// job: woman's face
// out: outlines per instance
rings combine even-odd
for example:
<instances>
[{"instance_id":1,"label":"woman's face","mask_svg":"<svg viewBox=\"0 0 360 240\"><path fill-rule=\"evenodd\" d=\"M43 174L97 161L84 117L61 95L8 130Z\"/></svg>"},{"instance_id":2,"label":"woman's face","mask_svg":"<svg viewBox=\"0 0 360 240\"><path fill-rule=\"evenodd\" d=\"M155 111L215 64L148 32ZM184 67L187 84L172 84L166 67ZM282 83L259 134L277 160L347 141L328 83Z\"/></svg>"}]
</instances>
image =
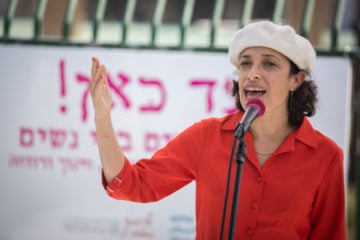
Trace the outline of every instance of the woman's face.
<instances>
[{"instance_id":1,"label":"woman's face","mask_svg":"<svg viewBox=\"0 0 360 240\"><path fill-rule=\"evenodd\" d=\"M289 94L289 91L294 91L302 82L304 78L299 75L301 74L293 75L290 74L290 62L284 55L274 50L263 47L251 47L244 50L239 57L238 78L240 101L244 109L248 101L253 98L258 98L262 100L266 107L266 113L287 113L287 102Z\"/></svg>"}]
</instances>

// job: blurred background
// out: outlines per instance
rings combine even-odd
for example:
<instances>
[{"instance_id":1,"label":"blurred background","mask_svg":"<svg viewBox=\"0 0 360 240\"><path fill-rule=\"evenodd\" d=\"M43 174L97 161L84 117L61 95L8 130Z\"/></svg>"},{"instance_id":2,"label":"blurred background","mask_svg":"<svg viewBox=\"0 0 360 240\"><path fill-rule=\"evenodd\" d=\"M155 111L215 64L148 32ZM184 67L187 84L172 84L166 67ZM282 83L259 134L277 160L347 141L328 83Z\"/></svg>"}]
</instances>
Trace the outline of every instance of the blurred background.
<instances>
[{"instance_id":1,"label":"blurred background","mask_svg":"<svg viewBox=\"0 0 360 240\"><path fill-rule=\"evenodd\" d=\"M360 187L357 177L360 173L360 136L359 99L360 95L359 56L360 19L359 14L360 2L355 0L222 0L85 0L0 0L0 44L7 45L17 44L75 46L80 47L94 46L108 48L151 49L172 49L181 51L226 52L227 44L230 37L239 27L253 19L267 19L292 25L298 32L309 38L315 47L318 55L331 56L346 56L351 59L353 66L353 90L351 107L352 111L350 150L349 155L350 159L348 197L348 219L349 239L360 239Z\"/></svg>"}]
</instances>

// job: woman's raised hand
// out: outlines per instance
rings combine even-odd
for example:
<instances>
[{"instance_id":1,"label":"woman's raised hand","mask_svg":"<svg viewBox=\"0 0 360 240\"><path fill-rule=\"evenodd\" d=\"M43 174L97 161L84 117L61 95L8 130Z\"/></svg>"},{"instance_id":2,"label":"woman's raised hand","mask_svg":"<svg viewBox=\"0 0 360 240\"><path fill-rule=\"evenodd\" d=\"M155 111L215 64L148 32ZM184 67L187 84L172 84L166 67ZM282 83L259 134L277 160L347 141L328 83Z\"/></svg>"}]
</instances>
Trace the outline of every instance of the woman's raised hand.
<instances>
[{"instance_id":1,"label":"woman's raised hand","mask_svg":"<svg viewBox=\"0 0 360 240\"><path fill-rule=\"evenodd\" d=\"M93 57L92 60L91 76L91 80L89 86L89 88L94 108L95 118L99 120L109 117L112 105L112 98L110 89L109 84L107 80L107 76L106 69L104 65L100 64L99 60L95 57Z\"/></svg>"}]
</instances>

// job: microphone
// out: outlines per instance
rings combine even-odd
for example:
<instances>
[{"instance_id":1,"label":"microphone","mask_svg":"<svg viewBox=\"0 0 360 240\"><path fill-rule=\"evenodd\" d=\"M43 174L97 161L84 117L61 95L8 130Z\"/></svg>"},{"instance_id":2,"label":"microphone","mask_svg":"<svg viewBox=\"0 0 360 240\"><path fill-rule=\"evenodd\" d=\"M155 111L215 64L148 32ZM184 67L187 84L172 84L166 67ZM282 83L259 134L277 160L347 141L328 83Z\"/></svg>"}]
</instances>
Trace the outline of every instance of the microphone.
<instances>
[{"instance_id":1,"label":"microphone","mask_svg":"<svg viewBox=\"0 0 360 240\"><path fill-rule=\"evenodd\" d=\"M242 137L249 128L252 123L257 117L261 117L264 114L265 110L265 106L261 100L257 98L252 98L254 99L250 99L246 105L245 113L244 113L243 117L236 128L236 134L234 134L238 137ZM239 134L238 130L241 130L240 135Z\"/></svg>"}]
</instances>

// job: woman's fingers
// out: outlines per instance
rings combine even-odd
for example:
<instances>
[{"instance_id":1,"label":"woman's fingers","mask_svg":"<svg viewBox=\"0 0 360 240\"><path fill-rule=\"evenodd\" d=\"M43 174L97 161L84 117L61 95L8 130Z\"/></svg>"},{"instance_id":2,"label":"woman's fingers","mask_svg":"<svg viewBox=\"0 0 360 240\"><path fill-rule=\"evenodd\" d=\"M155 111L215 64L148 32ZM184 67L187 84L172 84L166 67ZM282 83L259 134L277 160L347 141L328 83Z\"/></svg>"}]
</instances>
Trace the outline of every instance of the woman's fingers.
<instances>
[{"instance_id":1,"label":"woman's fingers","mask_svg":"<svg viewBox=\"0 0 360 240\"><path fill-rule=\"evenodd\" d=\"M109 85L107 81L107 75L105 66L101 64L97 58L93 57L92 60L91 75L91 79L89 84L89 88L94 108L95 112L95 117L100 119L104 117L108 116L111 109L112 103L112 99Z\"/></svg>"},{"instance_id":2,"label":"woman's fingers","mask_svg":"<svg viewBox=\"0 0 360 240\"><path fill-rule=\"evenodd\" d=\"M91 78L93 78L96 66L95 67L97 59L98 58L92 57L91 73Z\"/></svg>"},{"instance_id":3,"label":"woman's fingers","mask_svg":"<svg viewBox=\"0 0 360 240\"><path fill-rule=\"evenodd\" d=\"M90 91L92 96L94 96L95 92L96 92L100 91L98 90L101 86L103 84L107 85L106 76L106 69L104 65L101 65L98 59L94 57L95 58L92 58L91 78L89 85Z\"/></svg>"},{"instance_id":4,"label":"woman's fingers","mask_svg":"<svg viewBox=\"0 0 360 240\"><path fill-rule=\"evenodd\" d=\"M94 90L95 85L97 81L97 79L95 77L98 67L98 65L99 63L97 58L93 57L92 60L91 75L90 84L89 82L89 87L91 94Z\"/></svg>"}]
</instances>

